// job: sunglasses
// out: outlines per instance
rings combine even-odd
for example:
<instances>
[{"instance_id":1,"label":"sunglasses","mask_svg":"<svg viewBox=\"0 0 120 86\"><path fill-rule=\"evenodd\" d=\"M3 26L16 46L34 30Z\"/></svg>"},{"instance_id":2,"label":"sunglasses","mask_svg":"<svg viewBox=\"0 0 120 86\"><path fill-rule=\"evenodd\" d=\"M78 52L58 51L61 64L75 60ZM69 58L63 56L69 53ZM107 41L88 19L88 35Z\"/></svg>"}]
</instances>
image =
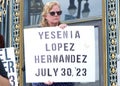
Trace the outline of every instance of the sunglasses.
<instances>
[{"instance_id":1,"label":"sunglasses","mask_svg":"<svg viewBox=\"0 0 120 86\"><path fill-rule=\"evenodd\" d=\"M48 13L52 16L53 16L57 13L57 15L61 15L62 13L62 11L56 11L56 12L52 11Z\"/></svg>"}]
</instances>

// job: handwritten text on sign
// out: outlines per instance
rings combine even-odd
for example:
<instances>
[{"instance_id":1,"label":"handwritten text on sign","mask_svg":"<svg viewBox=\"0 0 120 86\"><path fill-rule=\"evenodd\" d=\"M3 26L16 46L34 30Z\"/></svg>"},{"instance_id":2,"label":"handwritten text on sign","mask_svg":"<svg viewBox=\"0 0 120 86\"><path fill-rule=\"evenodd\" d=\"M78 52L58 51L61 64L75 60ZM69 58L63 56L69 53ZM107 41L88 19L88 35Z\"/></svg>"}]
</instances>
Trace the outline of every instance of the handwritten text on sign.
<instances>
[{"instance_id":1,"label":"handwritten text on sign","mask_svg":"<svg viewBox=\"0 0 120 86\"><path fill-rule=\"evenodd\" d=\"M95 30L93 26L69 26L64 29L65 30L58 28L60 27L53 27L39 28L35 28L25 29L24 32L24 41L25 51L26 79L27 82L45 82L50 80L56 82L94 82L95 80Z\"/></svg>"},{"instance_id":2,"label":"handwritten text on sign","mask_svg":"<svg viewBox=\"0 0 120 86\"><path fill-rule=\"evenodd\" d=\"M1 59L6 71L7 71L9 80L11 85L12 86L18 86L17 78L16 67L15 61L14 48L12 47L8 48L1 48L0 51L0 59Z\"/></svg>"}]
</instances>

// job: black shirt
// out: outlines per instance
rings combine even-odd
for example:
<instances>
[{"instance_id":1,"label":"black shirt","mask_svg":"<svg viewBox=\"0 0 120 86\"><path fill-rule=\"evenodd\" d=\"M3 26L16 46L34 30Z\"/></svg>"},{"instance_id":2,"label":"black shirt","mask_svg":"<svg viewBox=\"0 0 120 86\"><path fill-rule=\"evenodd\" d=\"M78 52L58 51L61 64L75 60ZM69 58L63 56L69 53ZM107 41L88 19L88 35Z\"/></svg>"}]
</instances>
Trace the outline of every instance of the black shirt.
<instances>
[{"instance_id":1,"label":"black shirt","mask_svg":"<svg viewBox=\"0 0 120 86\"><path fill-rule=\"evenodd\" d=\"M8 78L7 73L5 70L5 69L1 60L0 58L0 75L6 78Z\"/></svg>"}]
</instances>

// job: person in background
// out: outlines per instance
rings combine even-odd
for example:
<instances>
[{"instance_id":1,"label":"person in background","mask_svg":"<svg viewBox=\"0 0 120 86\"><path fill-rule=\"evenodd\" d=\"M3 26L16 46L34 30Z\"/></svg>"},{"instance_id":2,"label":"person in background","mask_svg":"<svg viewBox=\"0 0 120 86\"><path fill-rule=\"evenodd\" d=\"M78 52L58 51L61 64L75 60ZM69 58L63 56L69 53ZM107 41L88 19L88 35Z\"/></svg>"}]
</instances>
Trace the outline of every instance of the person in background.
<instances>
[{"instance_id":1,"label":"person in background","mask_svg":"<svg viewBox=\"0 0 120 86\"><path fill-rule=\"evenodd\" d=\"M0 48L4 48L4 39L2 35L0 33Z\"/></svg>"},{"instance_id":2,"label":"person in background","mask_svg":"<svg viewBox=\"0 0 120 86\"><path fill-rule=\"evenodd\" d=\"M42 27L53 27L58 26L63 29L68 25L66 24L62 24L60 21L60 16L62 13L62 9L61 11L60 4L56 1L50 1L52 2L47 2L44 7L43 10L42 15L42 19L40 25ZM48 81L49 82L41 83L32 83L32 86L74 86L74 83L71 82L59 83Z\"/></svg>"},{"instance_id":3,"label":"person in background","mask_svg":"<svg viewBox=\"0 0 120 86\"><path fill-rule=\"evenodd\" d=\"M7 72L6 72L2 62L0 58L0 86L10 86L9 79L8 80Z\"/></svg>"},{"instance_id":4,"label":"person in background","mask_svg":"<svg viewBox=\"0 0 120 86\"><path fill-rule=\"evenodd\" d=\"M10 86L9 80L7 74L7 72L6 72L2 62L0 58L0 86ZM0 48L4 48L4 39L2 35L0 35Z\"/></svg>"}]
</instances>

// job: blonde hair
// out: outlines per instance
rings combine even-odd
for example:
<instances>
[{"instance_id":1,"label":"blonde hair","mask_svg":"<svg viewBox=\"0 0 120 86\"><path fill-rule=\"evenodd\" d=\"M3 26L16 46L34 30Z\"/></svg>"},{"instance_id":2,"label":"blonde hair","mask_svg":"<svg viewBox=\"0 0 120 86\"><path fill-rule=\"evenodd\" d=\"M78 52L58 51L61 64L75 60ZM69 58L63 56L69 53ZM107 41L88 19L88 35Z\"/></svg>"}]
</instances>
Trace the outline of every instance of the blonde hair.
<instances>
[{"instance_id":1,"label":"blonde hair","mask_svg":"<svg viewBox=\"0 0 120 86\"><path fill-rule=\"evenodd\" d=\"M60 9L60 5L58 1L50 1L52 2L47 2L44 7L43 9L42 16L41 14L42 18L40 24L40 26L45 27L49 26L47 20L45 19L45 15L50 12L50 11L54 5L58 5ZM59 21L59 23L60 23L60 22Z\"/></svg>"}]
</instances>

